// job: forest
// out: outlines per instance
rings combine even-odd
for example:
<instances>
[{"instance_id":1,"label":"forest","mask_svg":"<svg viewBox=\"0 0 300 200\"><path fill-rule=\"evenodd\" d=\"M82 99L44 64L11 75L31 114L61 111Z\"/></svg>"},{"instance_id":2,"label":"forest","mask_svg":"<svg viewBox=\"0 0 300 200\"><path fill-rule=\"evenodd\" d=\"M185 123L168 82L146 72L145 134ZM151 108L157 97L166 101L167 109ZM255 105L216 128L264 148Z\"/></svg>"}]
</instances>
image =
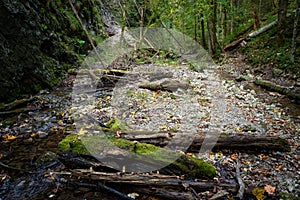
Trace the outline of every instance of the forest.
<instances>
[{"instance_id":1,"label":"forest","mask_svg":"<svg viewBox=\"0 0 300 200\"><path fill-rule=\"evenodd\" d=\"M295 200L300 198L300 103L300 37L299 12L300 0L91 0L26 0L22 1L2 0L0 4L0 64L1 68L0 105L0 199L104 199L170 200L231 199L262 200L274 199Z\"/></svg>"}]
</instances>

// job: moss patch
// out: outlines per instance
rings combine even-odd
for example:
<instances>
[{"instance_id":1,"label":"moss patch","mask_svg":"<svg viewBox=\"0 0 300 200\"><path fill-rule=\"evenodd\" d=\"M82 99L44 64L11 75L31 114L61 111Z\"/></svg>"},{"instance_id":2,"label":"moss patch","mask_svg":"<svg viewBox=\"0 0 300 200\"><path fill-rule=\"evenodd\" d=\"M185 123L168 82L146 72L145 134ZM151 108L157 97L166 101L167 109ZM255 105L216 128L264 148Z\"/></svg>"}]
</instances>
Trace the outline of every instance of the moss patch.
<instances>
[{"instance_id":1,"label":"moss patch","mask_svg":"<svg viewBox=\"0 0 300 200\"><path fill-rule=\"evenodd\" d=\"M128 125L125 121L115 118L116 119L112 119L108 121L106 125L113 131L118 131L122 130L123 131L127 131L129 130L129 126Z\"/></svg>"},{"instance_id":2,"label":"moss patch","mask_svg":"<svg viewBox=\"0 0 300 200\"><path fill-rule=\"evenodd\" d=\"M82 143L80 139L79 135L75 134L70 134L58 144L59 151L65 152L70 151L74 153L85 154L89 154L88 150L85 147Z\"/></svg>"},{"instance_id":3,"label":"moss patch","mask_svg":"<svg viewBox=\"0 0 300 200\"><path fill-rule=\"evenodd\" d=\"M104 147L111 147L115 146L127 151L133 153L135 157L150 165L167 166L161 169L161 173L169 174L184 175L189 178L202 177L206 177L211 178L215 176L216 172L214 166L200 159L194 158L186 155L182 155L174 151L163 148L158 147L150 144L135 142L124 139L118 138L114 138L108 137L111 135L102 135L89 137L85 137L81 140L79 136L75 134L71 134L59 143L59 150L63 152L70 151L74 153L84 154L88 154L88 151L82 143L83 139L85 144L87 141L92 148L93 146L93 151L97 152L101 152Z\"/></svg>"}]
</instances>

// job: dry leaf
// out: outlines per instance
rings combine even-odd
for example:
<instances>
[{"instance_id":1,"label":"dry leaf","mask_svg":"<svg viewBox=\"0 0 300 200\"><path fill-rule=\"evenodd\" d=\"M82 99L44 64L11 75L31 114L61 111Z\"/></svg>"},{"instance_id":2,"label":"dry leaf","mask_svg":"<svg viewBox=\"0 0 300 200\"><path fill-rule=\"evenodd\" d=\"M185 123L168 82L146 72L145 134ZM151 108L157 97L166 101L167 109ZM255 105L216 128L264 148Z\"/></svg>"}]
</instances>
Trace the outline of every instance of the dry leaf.
<instances>
[{"instance_id":1,"label":"dry leaf","mask_svg":"<svg viewBox=\"0 0 300 200\"><path fill-rule=\"evenodd\" d=\"M61 126L63 125L63 121L61 120L60 120L56 123Z\"/></svg>"},{"instance_id":2,"label":"dry leaf","mask_svg":"<svg viewBox=\"0 0 300 200\"><path fill-rule=\"evenodd\" d=\"M243 160L241 162L246 165L249 165L251 163L249 161Z\"/></svg>"},{"instance_id":3,"label":"dry leaf","mask_svg":"<svg viewBox=\"0 0 300 200\"><path fill-rule=\"evenodd\" d=\"M14 140L18 137L15 136L12 136L8 134L7 134L3 136L2 135L3 140L8 141Z\"/></svg>"},{"instance_id":4,"label":"dry leaf","mask_svg":"<svg viewBox=\"0 0 300 200\"><path fill-rule=\"evenodd\" d=\"M281 170L283 166L281 165L277 166L275 166L275 169L276 171L280 171Z\"/></svg>"},{"instance_id":5,"label":"dry leaf","mask_svg":"<svg viewBox=\"0 0 300 200\"><path fill-rule=\"evenodd\" d=\"M258 155L260 159L267 159L268 157L268 155L267 155L262 154Z\"/></svg>"},{"instance_id":6,"label":"dry leaf","mask_svg":"<svg viewBox=\"0 0 300 200\"><path fill-rule=\"evenodd\" d=\"M266 185L264 188L266 192L270 195L274 193L275 191L275 187L274 187L270 185Z\"/></svg>"},{"instance_id":7,"label":"dry leaf","mask_svg":"<svg viewBox=\"0 0 300 200\"><path fill-rule=\"evenodd\" d=\"M229 157L233 160L236 160L237 158L237 154L234 154Z\"/></svg>"}]
</instances>

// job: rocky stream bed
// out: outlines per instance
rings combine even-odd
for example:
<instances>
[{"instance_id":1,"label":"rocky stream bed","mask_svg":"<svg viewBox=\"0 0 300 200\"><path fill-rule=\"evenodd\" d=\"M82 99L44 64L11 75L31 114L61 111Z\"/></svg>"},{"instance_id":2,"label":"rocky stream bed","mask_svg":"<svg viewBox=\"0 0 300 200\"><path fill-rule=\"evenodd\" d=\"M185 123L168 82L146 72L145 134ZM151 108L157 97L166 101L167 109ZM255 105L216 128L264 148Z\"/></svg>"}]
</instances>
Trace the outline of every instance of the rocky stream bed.
<instances>
[{"instance_id":1,"label":"rocky stream bed","mask_svg":"<svg viewBox=\"0 0 300 200\"><path fill-rule=\"evenodd\" d=\"M299 170L300 160L299 144L300 140L300 128L299 105L292 102L284 96L277 93L263 90L254 85L251 80L239 82L235 81L233 69L227 65L215 66L214 70L204 70L200 72L191 71L186 63L167 65L144 64L135 66L130 75L123 75L113 89L100 90L94 99L92 112L80 103L74 103L74 75L68 75L57 88L52 91L44 91L11 113L4 111L0 113L1 122L0 131L1 138L0 159L0 199L119 199L100 187L92 189L74 182L71 177L65 173L69 170L57 160L57 143L76 129L76 112L84 110L91 116L105 125L112 118L123 119L132 130L182 131L191 134L197 132L221 132L227 134L276 135L288 140L291 148L291 152L256 152L255 154L241 153L237 151L212 152L207 149L201 149L200 153L192 155L213 164L218 172L214 181L220 183L237 184L236 175L236 160L240 161L241 177L246 187L246 199L298 199L300 194L300 174ZM196 194L198 199L232 199L234 195L220 187ZM190 142L187 135L187 141L182 141L182 152ZM159 199L153 197L140 195L136 199ZM80 102L84 102L83 98L88 95L82 95ZM138 196L132 192L131 196Z\"/></svg>"}]
</instances>

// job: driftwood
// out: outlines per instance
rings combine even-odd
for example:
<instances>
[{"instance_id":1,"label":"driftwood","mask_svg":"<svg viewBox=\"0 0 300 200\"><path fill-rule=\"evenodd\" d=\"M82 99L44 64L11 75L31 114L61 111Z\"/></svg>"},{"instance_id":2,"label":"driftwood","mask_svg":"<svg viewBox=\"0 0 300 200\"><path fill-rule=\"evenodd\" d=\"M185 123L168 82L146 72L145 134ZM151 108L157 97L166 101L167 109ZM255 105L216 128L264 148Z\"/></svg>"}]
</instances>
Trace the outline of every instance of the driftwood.
<instances>
[{"instance_id":1,"label":"driftwood","mask_svg":"<svg viewBox=\"0 0 300 200\"><path fill-rule=\"evenodd\" d=\"M214 136L208 136L204 133L197 133L192 143L187 151L193 153L198 153L205 139L206 143L204 144L213 146L213 151L226 150L235 150L243 152L248 152L250 153L264 151L290 151L290 147L288 141L277 136L267 136L257 135L259 136L251 135L232 135L220 134L216 143L214 144L210 144L210 141L214 142ZM157 132L146 131L144 132L125 132L121 134L121 137L125 139L138 141L139 142L147 143L162 147L167 145L174 136L174 135L179 133ZM180 136L175 138L179 143L184 140L185 135L180 133Z\"/></svg>"},{"instance_id":2,"label":"driftwood","mask_svg":"<svg viewBox=\"0 0 300 200\"><path fill-rule=\"evenodd\" d=\"M133 174L113 173L99 172L88 170L80 169L76 169L71 171L71 175L76 177L80 177L81 179L85 179L104 182L108 184L110 183L134 186L149 188L156 188L173 189L178 191L183 190L188 187L194 188L193 189L198 192L212 189L216 187L224 188L228 191L234 193L238 192L237 187L239 187L235 184L216 183L211 181L184 180L182 180L177 176L173 176L157 174Z\"/></svg>"},{"instance_id":3,"label":"driftwood","mask_svg":"<svg viewBox=\"0 0 300 200\"><path fill-rule=\"evenodd\" d=\"M133 192L139 194L151 195L151 197L158 197L162 199L175 200L189 200L200 199L197 193L216 189L217 188L227 191L234 194L238 192L238 185L234 184L221 183L217 183L212 181L198 180L186 180L182 179L177 176L170 176L152 173L148 174L133 174L115 173L97 172L90 170L77 169L72 171L69 173L63 174L59 172L56 174L61 175L65 175L73 177L75 182L72 184L76 184L81 187L91 188L95 190L102 188L124 199L131 199L123 195L127 193ZM81 180L78 182L75 180Z\"/></svg>"},{"instance_id":4,"label":"driftwood","mask_svg":"<svg viewBox=\"0 0 300 200\"><path fill-rule=\"evenodd\" d=\"M244 195L245 187L245 185L242 178L241 179L240 170L241 165L239 159L237 159L236 168L236 178L239 184L239 189L237 194L237 198L242 199L243 199Z\"/></svg>"},{"instance_id":5,"label":"driftwood","mask_svg":"<svg viewBox=\"0 0 300 200\"><path fill-rule=\"evenodd\" d=\"M244 37L239 39L235 41L234 41L227 45L223 48L224 51L228 51L234 48L238 45L244 40L246 39Z\"/></svg>"},{"instance_id":6,"label":"driftwood","mask_svg":"<svg viewBox=\"0 0 300 200\"><path fill-rule=\"evenodd\" d=\"M187 82L182 82L177 80L167 79L162 79L162 80L151 82L140 84L139 87L141 88L150 90L155 91L159 90L173 92L179 89L185 90L189 88L189 86Z\"/></svg>"}]
</instances>

